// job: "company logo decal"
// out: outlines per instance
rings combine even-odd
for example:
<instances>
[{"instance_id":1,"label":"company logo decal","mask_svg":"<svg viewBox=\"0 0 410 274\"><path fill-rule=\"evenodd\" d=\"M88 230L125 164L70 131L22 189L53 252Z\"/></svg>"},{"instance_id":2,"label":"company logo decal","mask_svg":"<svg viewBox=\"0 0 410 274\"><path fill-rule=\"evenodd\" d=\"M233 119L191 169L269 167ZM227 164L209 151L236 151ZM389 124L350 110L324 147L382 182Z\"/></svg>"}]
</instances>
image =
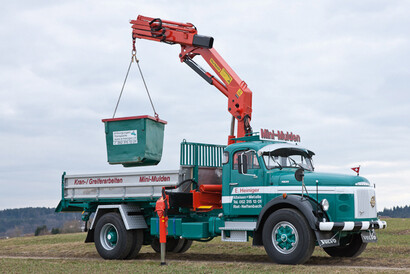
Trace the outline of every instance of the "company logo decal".
<instances>
[{"instance_id":1,"label":"company logo decal","mask_svg":"<svg viewBox=\"0 0 410 274\"><path fill-rule=\"evenodd\" d=\"M221 70L221 69L218 64L217 64L213 58L212 59L211 57L210 62L219 73Z\"/></svg>"},{"instance_id":2,"label":"company logo decal","mask_svg":"<svg viewBox=\"0 0 410 274\"><path fill-rule=\"evenodd\" d=\"M291 132L290 133L288 132L284 133L283 131L279 131L279 130L275 132L274 130L271 131L267 129L261 129L260 137L263 139L279 140L283 141L287 141L300 142L301 140L300 136L298 135L296 135Z\"/></svg>"},{"instance_id":3,"label":"company logo decal","mask_svg":"<svg viewBox=\"0 0 410 274\"><path fill-rule=\"evenodd\" d=\"M324 239L320 240L321 244L324 245L336 244L337 242L337 240L333 238L329 239Z\"/></svg>"},{"instance_id":4,"label":"company logo decal","mask_svg":"<svg viewBox=\"0 0 410 274\"><path fill-rule=\"evenodd\" d=\"M248 193L259 193L260 191L260 189L258 188L235 188L234 191L235 194Z\"/></svg>"},{"instance_id":5,"label":"company logo decal","mask_svg":"<svg viewBox=\"0 0 410 274\"><path fill-rule=\"evenodd\" d=\"M372 196L370 202L371 207L374 208L376 204L375 196Z\"/></svg>"},{"instance_id":6,"label":"company logo decal","mask_svg":"<svg viewBox=\"0 0 410 274\"><path fill-rule=\"evenodd\" d=\"M139 182L170 182L171 179L170 176L141 176Z\"/></svg>"},{"instance_id":7,"label":"company logo decal","mask_svg":"<svg viewBox=\"0 0 410 274\"><path fill-rule=\"evenodd\" d=\"M114 131L113 134L113 145L123 145L138 144L138 137L137 130L128 130L124 131Z\"/></svg>"},{"instance_id":8,"label":"company logo decal","mask_svg":"<svg viewBox=\"0 0 410 274\"><path fill-rule=\"evenodd\" d=\"M355 184L355 185L360 186L370 186L370 183L366 182L358 182L356 183Z\"/></svg>"},{"instance_id":9,"label":"company logo decal","mask_svg":"<svg viewBox=\"0 0 410 274\"><path fill-rule=\"evenodd\" d=\"M378 239L377 238L375 235L371 234L369 235L364 235L362 236L364 240L370 241L374 241Z\"/></svg>"},{"instance_id":10,"label":"company logo decal","mask_svg":"<svg viewBox=\"0 0 410 274\"><path fill-rule=\"evenodd\" d=\"M123 179L121 178L113 177L115 178L93 178L79 179L75 179L74 184L75 185L90 185L109 184L114 184L123 183Z\"/></svg>"},{"instance_id":11,"label":"company logo decal","mask_svg":"<svg viewBox=\"0 0 410 274\"><path fill-rule=\"evenodd\" d=\"M375 230L371 230L367 232L362 232L361 235L363 241L366 242L377 242L377 237L375 232L373 231Z\"/></svg>"}]
</instances>

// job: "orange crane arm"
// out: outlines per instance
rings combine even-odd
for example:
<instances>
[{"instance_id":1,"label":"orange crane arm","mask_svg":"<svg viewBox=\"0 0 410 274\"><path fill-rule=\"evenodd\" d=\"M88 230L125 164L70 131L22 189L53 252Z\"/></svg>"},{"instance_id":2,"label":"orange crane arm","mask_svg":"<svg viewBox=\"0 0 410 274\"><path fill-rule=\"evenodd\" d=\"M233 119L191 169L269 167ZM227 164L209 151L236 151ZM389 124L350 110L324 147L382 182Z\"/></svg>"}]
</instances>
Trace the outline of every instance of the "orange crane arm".
<instances>
[{"instance_id":1,"label":"orange crane arm","mask_svg":"<svg viewBox=\"0 0 410 274\"><path fill-rule=\"evenodd\" d=\"M179 44L181 47L180 60L188 65L204 79L210 84L212 84L228 98L228 110L238 122L237 133L237 137L243 137L252 133L252 129L250 125L252 110L252 93L245 82L242 80L218 53L213 47L213 37L198 35L196 27L190 23L180 23L156 18L152 18L139 15L136 20L131 20L132 27L133 39L139 38L172 44ZM194 62L193 57L200 55L207 62L219 79L218 79ZM234 123L232 123L230 136L227 143L232 143L232 138L235 138L234 133Z\"/></svg>"}]
</instances>

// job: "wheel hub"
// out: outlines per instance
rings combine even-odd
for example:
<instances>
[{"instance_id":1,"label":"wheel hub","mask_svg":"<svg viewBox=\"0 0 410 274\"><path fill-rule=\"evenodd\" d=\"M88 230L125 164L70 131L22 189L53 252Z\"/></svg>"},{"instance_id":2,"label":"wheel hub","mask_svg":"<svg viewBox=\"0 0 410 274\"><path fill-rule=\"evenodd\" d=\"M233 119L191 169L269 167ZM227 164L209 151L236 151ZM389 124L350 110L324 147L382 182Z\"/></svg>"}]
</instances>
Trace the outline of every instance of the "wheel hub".
<instances>
[{"instance_id":1,"label":"wheel hub","mask_svg":"<svg viewBox=\"0 0 410 274\"><path fill-rule=\"evenodd\" d=\"M272 241L274 246L276 250L283 254L288 254L293 252L297 246L299 239L297 231L295 227L290 222L284 221L280 221L282 222L277 223L274 228L272 232Z\"/></svg>"},{"instance_id":2,"label":"wheel hub","mask_svg":"<svg viewBox=\"0 0 410 274\"><path fill-rule=\"evenodd\" d=\"M109 232L108 232L107 236L107 240L113 245L115 245L117 241L117 236L116 231L111 231Z\"/></svg>"},{"instance_id":3,"label":"wheel hub","mask_svg":"<svg viewBox=\"0 0 410 274\"><path fill-rule=\"evenodd\" d=\"M114 249L117 243L118 239L118 232L116 228L113 224L109 223L106 223L102 228L100 234L100 241L105 250L110 250Z\"/></svg>"}]
</instances>

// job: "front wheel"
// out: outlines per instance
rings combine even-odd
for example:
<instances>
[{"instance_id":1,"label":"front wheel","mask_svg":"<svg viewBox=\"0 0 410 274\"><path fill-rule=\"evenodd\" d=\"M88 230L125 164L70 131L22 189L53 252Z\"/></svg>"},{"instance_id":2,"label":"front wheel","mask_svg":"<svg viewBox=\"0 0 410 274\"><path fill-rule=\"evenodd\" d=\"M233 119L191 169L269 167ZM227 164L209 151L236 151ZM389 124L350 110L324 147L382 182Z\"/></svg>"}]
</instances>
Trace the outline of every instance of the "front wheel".
<instances>
[{"instance_id":1,"label":"front wheel","mask_svg":"<svg viewBox=\"0 0 410 274\"><path fill-rule=\"evenodd\" d=\"M360 234L354 234L346 238L342 238L341 241L341 246L324 248L325 252L332 257L350 257L352 258L357 257L364 251L368 244L363 242Z\"/></svg>"},{"instance_id":2,"label":"front wheel","mask_svg":"<svg viewBox=\"0 0 410 274\"><path fill-rule=\"evenodd\" d=\"M310 258L313 252L315 246L314 235L304 216L296 210L292 209L280 209L269 216L264 225L262 234L264 247L270 259L279 264L302 264Z\"/></svg>"},{"instance_id":3,"label":"front wheel","mask_svg":"<svg viewBox=\"0 0 410 274\"><path fill-rule=\"evenodd\" d=\"M102 216L97 222L94 234L94 240L96 248L100 256L105 259L125 259L130 253L134 242L135 244L135 239L133 236L132 231L126 230L122 220L119 214L111 212L113 213L108 213Z\"/></svg>"}]
</instances>

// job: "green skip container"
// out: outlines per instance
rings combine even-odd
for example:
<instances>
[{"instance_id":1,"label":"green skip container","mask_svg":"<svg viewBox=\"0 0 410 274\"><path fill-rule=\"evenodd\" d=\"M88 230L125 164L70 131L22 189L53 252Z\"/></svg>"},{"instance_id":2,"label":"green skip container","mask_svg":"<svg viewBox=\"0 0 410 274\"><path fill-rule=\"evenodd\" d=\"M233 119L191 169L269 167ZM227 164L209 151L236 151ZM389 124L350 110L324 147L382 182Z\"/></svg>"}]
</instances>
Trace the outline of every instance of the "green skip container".
<instances>
[{"instance_id":1,"label":"green skip container","mask_svg":"<svg viewBox=\"0 0 410 274\"><path fill-rule=\"evenodd\" d=\"M130 167L156 165L160 162L162 156L164 133L164 128L167 122L150 116L134 116L132 117L127 117L107 119L103 119L105 126L106 141L107 149L107 155L109 164L121 164L125 167Z\"/></svg>"}]
</instances>

